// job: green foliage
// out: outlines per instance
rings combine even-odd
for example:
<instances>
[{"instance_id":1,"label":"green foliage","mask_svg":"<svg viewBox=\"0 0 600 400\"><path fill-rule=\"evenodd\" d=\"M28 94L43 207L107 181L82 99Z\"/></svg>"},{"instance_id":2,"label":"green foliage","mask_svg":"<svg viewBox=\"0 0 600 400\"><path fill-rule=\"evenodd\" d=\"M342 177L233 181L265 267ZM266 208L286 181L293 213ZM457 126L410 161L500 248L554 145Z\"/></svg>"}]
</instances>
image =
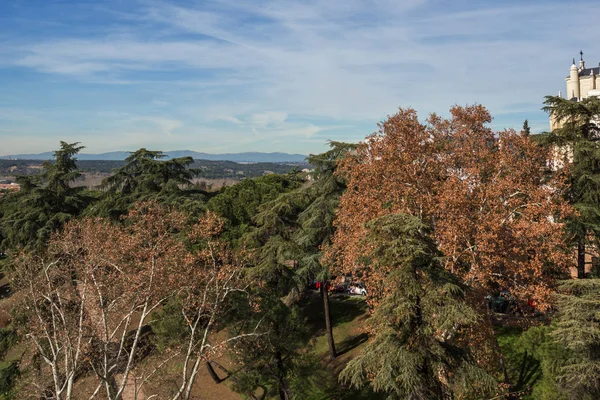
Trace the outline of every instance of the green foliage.
<instances>
[{"instance_id":1,"label":"green foliage","mask_svg":"<svg viewBox=\"0 0 600 400\"><path fill-rule=\"evenodd\" d=\"M586 280L572 280L563 282L560 287L560 293L557 299L558 314L556 320L556 328L553 333L554 338L568 350L570 354L561 368L558 378L562 385L572 394L577 394L576 398L585 399L595 399L600 398L600 279L588 279Z\"/></svg>"},{"instance_id":2,"label":"green foliage","mask_svg":"<svg viewBox=\"0 0 600 400\"><path fill-rule=\"evenodd\" d=\"M36 176L28 176L20 177L16 180L21 186L21 192L3 196L0 200L0 250L22 248L38 251L43 248L52 233L73 217L79 215L92 199L80 188L72 187L72 183L81 175L77 167L76 154L83 148L76 143L70 144L61 141L61 148L54 152L54 162L44 162L42 175Z\"/></svg>"},{"instance_id":3,"label":"green foliage","mask_svg":"<svg viewBox=\"0 0 600 400\"><path fill-rule=\"evenodd\" d=\"M254 217L258 212L261 205L273 201L280 195L298 188L302 183L300 175L296 173L280 175L272 174L253 179L246 179L239 183L225 188L217 195L209 200L207 204L208 209L216 213L220 216L226 219L226 235L232 242L237 243L241 237L249 231Z\"/></svg>"},{"instance_id":4,"label":"green foliage","mask_svg":"<svg viewBox=\"0 0 600 400\"><path fill-rule=\"evenodd\" d=\"M290 399L294 389L300 381L309 377L300 374L306 371L307 362L311 363L305 353L309 346L310 334L309 328L298 306L287 307L279 298L268 295L263 298L260 311L248 314L248 321L261 321L260 330L265 334L255 337L247 337L235 342L232 355L242 367L236 374L232 389L240 393L248 394L253 393L259 388L263 388L267 393L267 398L284 392ZM254 322L247 322L247 326L254 326Z\"/></svg>"},{"instance_id":5,"label":"green foliage","mask_svg":"<svg viewBox=\"0 0 600 400\"><path fill-rule=\"evenodd\" d=\"M329 279L329 271L320 262L322 247L328 245L334 232L333 221L340 196L345 189L345 183L342 177L335 175L335 170L338 162L354 145L338 142L330 142L332 149L322 154L309 156L308 160L314 167L312 174L313 183L282 194L273 200L260 206L253 220L255 227L245 237L248 247L258 249L256 255L257 262L251 273L278 287L284 294L292 288L303 289L309 281L313 279L325 281Z\"/></svg>"},{"instance_id":6,"label":"green foliage","mask_svg":"<svg viewBox=\"0 0 600 400\"><path fill-rule=\"evenodd\" d=\"M566 195L569 201L578 212L568 220L567 228L572 238L574 243L587 243L590 237L600 238L600 128L596 123L600 115L600 99L591 97L578 102L570 101L559 97L547 96L544 109L561 125L557 129L540 137L540 142L549 145L557 146L563 149L572 151L573 165L569 179L569 190Z\"/></svg>"},{"instance_id":7,"label":"green foliage","mask_svg":"<svg viewBox=\"0 0 600 400\"><path fill-rule=\"evenodd\" d=\"M512 328L504 327L497 330L496 335L503 357L509 379L511 383L511 393L517 393L524 399L558 400L569 399L568 392L562 389L557 379L564 360L568 358L569 354L566 348L554 340L552 336L553 326L534 326L524 331L520 328Z\"/></svg>"},{"instance_id":8,"label":"green foliage","mask_svg":"<svg viewBox=\"0 0 600 400\"><path fill-rule=\"evenodd\" d=\"M437 259L439 255L426 227L416 217L400 214L393 214L375 219L368 224L370 233L367 239L374 250L368 256L375 272L384 274L381 299L370 321L374 336L361 355L350 361L339 377L357 388L363 386L367 380L376 392L386 393L389 399L440 399L455 393L469 393L474 391L489 392L495 388L495 381L482 369L478 367L467 346L460 341L460 328L474 324L478 317L465 301L463 288L459 286L453 276L446 272Z\"/></svg>"},{"instance_id":9,"label":"green foliage","mask_svg":"<svg viewBox=\"0 0 600 400\"><path fill-rule=\"evenodd\" d=\"M87 215L107 217L116 220L127 212L134 203L140 201L157 201L163 204L168 204L197 216L203 211L206 198L206 192L200 189L192 187L192 179L197 171L188 167L195 161L190 157L186 157L163 160L165 156L161 151L152 151L142 148L133 153L125 160L126 164L117 169L114 174L104 180L101 187L105 191L100 201L86 211Z\"/></svg>"},{"instance_id":10,"label":"green foliage","mask_svg":"<svg viewBox=\"0 0 600 400\"><path fill-rule=\"evenodd\" d=\"M534 366L539 364L539 377L536 379L532 379L527 383L533 385L530 395L524 398L539 400L567 400L572 398L570 393L558 380L562 366L571 355L568 349L554 339L552 333L555 329L554 326L534 326L523 332L515 343L514 348L515 353L521 355L521 359L526 359L526 357L532 357L536 362L532 363Z\"/></svg>"},{"instance_id":11,"label":"green foliage","mask_svg":"<svg viewBox=\"0 0 600 400\"><path fill-rule=\"evenodd\" d=\"M330 270L320 263L323 247L329 245L335 232L333 223L340 198L346 188L345 178L336 174L338 162L346 156L348 152L354 149L357 145L332 141L328 143L332 149L324 153L309 156L308 160L314 167L312 177L314 181L312 185L302 190L306 191L303 196L305 204L304 208L298 216L298 229L294 232L293 241L300 247L299 265L296 274L301 279L301 283L305 283L310 280L326 281L330 279Z\"/></svg>"},{"instance_id":12,"label":"green foliage","mask_svg":"<svg viewBox=\"0 0 600 400\"><path fill-rule=\"evenodd\" d=\"M162 352L171 347L174 347L182 343L184 339L188 334L188 328L181 312L182 308L177 299L171 297L154 315L151 324L153 334L152 341L159 351Z\"/></svg>"},{"instance_id":13,"label":"green foliage","mask_svg":"<svg viewBox=\"0 0 600 400\"><path fill-rule=\"evenodd\" d=\"M14 389L17 380L20 374L19 366L17 361L13 361L11 362L0 362L0 393L3 399L10 399L15 398Z\"/></svg>"},{"instance_id":14,"label":"green foliage","mask_svg":"<svg viewBox=\"0 0 600 400\"><path fill-rule=\"evenodd\" d=\"M9 327L0 328L0 358L4 358L8 350L17 343L18 339L17 334L13 328Z\"/></svg>"},{"instance_id":15,"label":"green foliage","mask_svg":"<svg viewBox=\"0 0 600 400\"><path fill-rule=\"evenodd\" d=\"M522 130L522 134L527 135L525 136L530 136L531 134L531 128L530 128L528 120L526 119L523 124Z\"/></svg>"},{"instance_id":16,"label":"green foliage","mask_svg":"<svg viewBox=\"0 0 600 400\"><path fill-rule=\"evenodd\" d=\"M370 387L366 387L358 389L346 386L340 383L332 370L324 366L319 360L306 356L300 364L296 374L292 380L291 386L294 399L311 400L375 400L384 399L384 395L373 392Z\"/></svg>"}]
</instances>

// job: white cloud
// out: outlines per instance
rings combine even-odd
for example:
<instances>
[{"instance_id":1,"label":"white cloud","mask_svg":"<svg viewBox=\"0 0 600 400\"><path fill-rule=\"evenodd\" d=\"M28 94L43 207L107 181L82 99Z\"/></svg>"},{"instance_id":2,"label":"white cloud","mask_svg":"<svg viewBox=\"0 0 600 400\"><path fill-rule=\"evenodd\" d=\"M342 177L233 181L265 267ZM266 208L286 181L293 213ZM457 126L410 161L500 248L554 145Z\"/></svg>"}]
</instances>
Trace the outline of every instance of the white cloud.
<instances>
[{"instance_id":1,"label":"white cloud","mask_svg":"<svg viewBox=\"0 0 600 400\"><path fill-rule=\"evenodd\" d=\"M248 120L252 125L256 125L260 127L266 127L272 125L278 126L284 123L288 116L286 112L265 112L263 113L255 113L251 115Z\"/></svg>"},{"instance_id":2,"label":"white cloud","mask_svg":"<svg viewBox=\"0 0 600 400\"><path fill-rule=\"evenodd\" d=\"M107 30L105 35L83 39L67 35L19 44L7 62L62 77L67 81L114 84L137 84L133 90L143 91L163 102L161 116L135 122L142 131L171 135L184 132L210 131L204 124L218 120L231 122L232 127L213 139L239 147L253 138L311 138L331 125L371 122L375 130L375 122L394 112L398 106L412 106L423 112L445 112L453 104L480 103L490 107L492 114L519 111L514 104L525 107L521 111L538 112L544 95L562 90L571 55L583 46L600 61L600 43L589 39L597 29L596 21L579 16L600 14L600 4L575 2L568 7L548 2L477 9L470 3L415 0L406 1L378 0L291 1L275 0L262 1L223 0L196 3L195 7L176 6L163 2L141 2L142 6L126 14L127 34ZM575 29L564 21L578 21ZM229 140L243 134L243 140Z\"/></svg>"}]
</instances>

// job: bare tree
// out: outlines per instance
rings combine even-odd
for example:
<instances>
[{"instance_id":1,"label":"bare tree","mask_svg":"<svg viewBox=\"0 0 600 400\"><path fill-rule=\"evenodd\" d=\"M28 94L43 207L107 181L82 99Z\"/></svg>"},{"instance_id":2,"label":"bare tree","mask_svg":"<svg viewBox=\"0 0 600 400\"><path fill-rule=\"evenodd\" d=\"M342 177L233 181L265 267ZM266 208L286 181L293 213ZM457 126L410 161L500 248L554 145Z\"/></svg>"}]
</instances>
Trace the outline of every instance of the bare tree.
<instances>
[{"instance_id":1,"label":"bare tree","mask_svg":"<svg viewBox=\"0 0 600 400\"><path fill-rule=\"evenodd\" d=\"M180 383L174 399L188 399L202 362L214 357L226 344L239 338L258 334L258 326L252 331L217 342L211 341L211 334L226 327L223 319L239 300L248 301L248 287L243 278L244 257L233 252L219 237L223 223L213 214L208 213L194 225L186 224L187 216L154 203L141 203L132 210L118 226L101 219L84 219L67 224L63 232L54 236L49 244L45 258L23 255L16 262L14 281L25 293L23 304L27 316L26 336L34 345L45 366L40 372L42 378L37 391L56 399L72 399L74 382L79 376L93 372L97 379L97 385L90 398L101 396L113 400L122 399L125 388L133 382L134 398L138 396L146 382L153 378L163 365L175 357L183 357ZM146 353L145 336L151 317L170 297L177 301L187 329L184 342L170 351L164 359L157 361L152 371L134 371L136 364Z\"/></svg>"},{"instance_id":2,"label":"bare tree","mask_svg":"<svg viewBox=\"0 0 600 400\"><path fill-rule=\"evenodd\" d=\"M77 291L71 281L68 270L63 268L63 264L60 259L49 262L40 257L24 256L17 259L19 266L15 271L13 281L17 289L21 289L22 297L21 307L28 317L28 321L25 337L30 340L43 363L40 367L40 373L33 385L40 394L48 394L57 399L71 399L74 381L83 363L83 357L88 351L88 343L89 331L85 311L88 300L85 277L81 283L84 289Z\"/></svg>"},{"instance_id":3,"label":"bare tree","mask_svg":"<svg viewBox=\"0 0 600 400\"><path fill-rule=\"evenodd\" d=\"M195 225L189 236L190 240L200 248L194 253L194 263L186 273L188 285L184 286L180 292L182 314L188 329L187 341L181 350L184 359L179 388L173 399L190 399L191 390L196 378L202 361L208 361L217 355L228 343L250 336L260 335L258 323L251 332L232 336L228 339L215 342L211 341L211 335L225 327L223 320L236 304L235 296L238 300L249 301L248 285L244 279L244 253L234 253L226 242L218 239L222 229L222 222L215 214L207 213L200 223Z\"/></svg>"}]
</instances>

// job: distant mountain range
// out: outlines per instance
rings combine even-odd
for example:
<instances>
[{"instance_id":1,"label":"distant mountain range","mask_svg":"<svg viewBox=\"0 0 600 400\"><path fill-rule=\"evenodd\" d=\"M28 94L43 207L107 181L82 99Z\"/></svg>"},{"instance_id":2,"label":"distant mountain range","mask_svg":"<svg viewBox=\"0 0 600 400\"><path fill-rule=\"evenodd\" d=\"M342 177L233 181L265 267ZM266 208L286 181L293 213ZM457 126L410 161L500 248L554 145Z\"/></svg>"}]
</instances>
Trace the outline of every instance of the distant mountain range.
<instances>
[{"instance_id":1,"label":"distant mountain range","mask_svg":"<svg viewBox=\"0 0 600 400\"><path fill-rule=\"evenodd\" d=\"M211 154L186 150L177 150L173 151L168 151L164 153L168 158L176 158L189 156L195 159L218 161L249 162L269 162L292 163L301 163L305 162L306 155L298 154L292 154L277 152L270 153L254 152ZM129 156L131 152L121 151L111 152L96 154L88 154L82 153L77 155L78 160L123 160ZM0 156L0 159L51 160L53 152L45 152L36 154L20 154Z\"/></svg>"}]
</instances>

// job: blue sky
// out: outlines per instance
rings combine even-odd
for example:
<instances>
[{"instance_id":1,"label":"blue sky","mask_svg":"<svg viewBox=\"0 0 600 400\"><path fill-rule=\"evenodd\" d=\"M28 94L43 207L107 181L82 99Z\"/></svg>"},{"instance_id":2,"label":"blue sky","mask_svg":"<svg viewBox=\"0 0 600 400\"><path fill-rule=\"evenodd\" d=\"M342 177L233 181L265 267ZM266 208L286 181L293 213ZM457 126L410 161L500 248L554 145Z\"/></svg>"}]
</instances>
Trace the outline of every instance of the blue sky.
<instances>
[{"instance_id":1,"label":"blue sky","mask_svg":"<svg viewBox=\"0 0 600 400\"><path fill-rule=\"evenodd\" d=\"M480 103L491 109L494 129L519 128L526 117L535 132L548 129L548 118L540 109L543 96L563 91L571 60L582 48L588 65L597 65L600 60L599 31L600 1L545 1L329 0L325 1L235 0L169 1L129 0L0 0L0 155L55 150L60 140L83 143L88 153L143 148L166 150L185 149L209 152L280 151L306 154L324 151L327 140L358 141L377 129L376 124L399 107L414 107L424 119L430 111L445 115L451 105Z\"/></svg>"}]
</instances>

